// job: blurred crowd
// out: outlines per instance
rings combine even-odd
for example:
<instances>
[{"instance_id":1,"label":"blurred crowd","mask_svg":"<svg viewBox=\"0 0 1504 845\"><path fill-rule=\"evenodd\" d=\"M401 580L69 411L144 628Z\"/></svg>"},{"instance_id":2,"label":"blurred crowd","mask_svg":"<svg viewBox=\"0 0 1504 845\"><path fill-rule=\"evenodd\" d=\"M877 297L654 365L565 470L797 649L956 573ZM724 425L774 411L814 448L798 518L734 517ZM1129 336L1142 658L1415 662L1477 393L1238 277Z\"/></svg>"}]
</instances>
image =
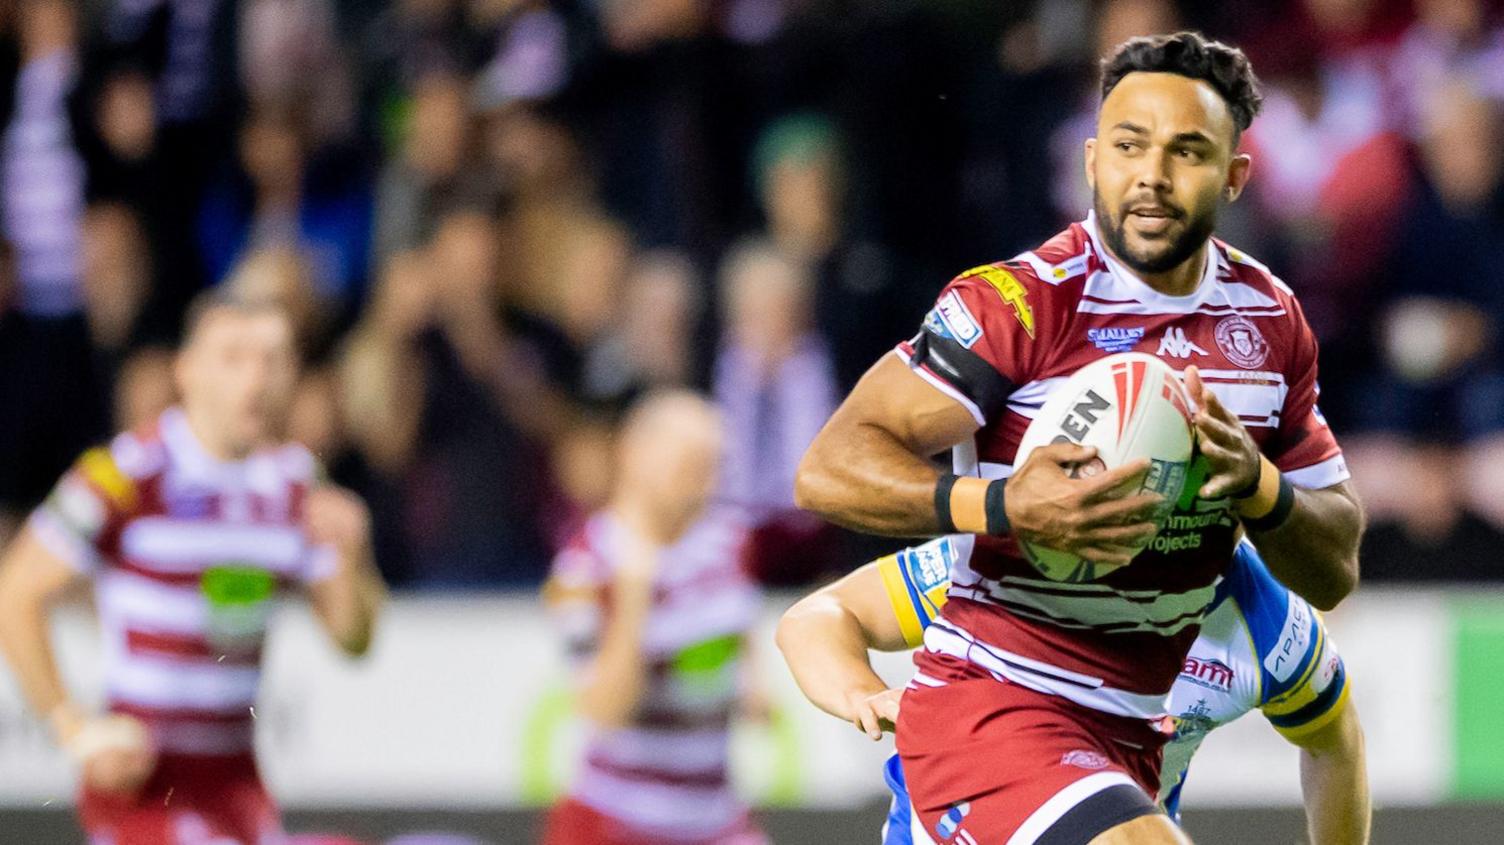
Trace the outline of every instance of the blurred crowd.
<instances>
[{"instance_id":1,"label":"blurred crowd","mask_svg":"<svg viewBox=\"0 0 1504 845\"><path fill-rule=\"evenodd\" d=\"M1079 156L1094 123L1096 58L1127 37L1190 27L1245 47L1265 84L1265 109L1243 141L1256 162L1250 195L1224 212L1220 235L1269 264L1296 290L1322 342L1322 408L1342 439L1374 524L1364 566L1370 578L1496 578L1504 525L1504 134L1504 9L1489 0L1265 0L1219 4L1146 0L950 0L13 0L0 10L0 522L13 526L84 446L149 419L172 400L171 351L186 301L207 285L235 285L281 297L295 313L308 364L290 432L373 504L381 565L395 586L462 587L537 583L557 543L605 495L612 420L644 388L685 384L706 390L729 412L729 449L720 498L744 506L759 525L754 566L767 583L792 583L855 566L872 547L793 513L792 475L800 454L843 394L875 358L915 329L936 292L955 272L1032 247L1090 207Z\"/></svg>"}]
</instances>

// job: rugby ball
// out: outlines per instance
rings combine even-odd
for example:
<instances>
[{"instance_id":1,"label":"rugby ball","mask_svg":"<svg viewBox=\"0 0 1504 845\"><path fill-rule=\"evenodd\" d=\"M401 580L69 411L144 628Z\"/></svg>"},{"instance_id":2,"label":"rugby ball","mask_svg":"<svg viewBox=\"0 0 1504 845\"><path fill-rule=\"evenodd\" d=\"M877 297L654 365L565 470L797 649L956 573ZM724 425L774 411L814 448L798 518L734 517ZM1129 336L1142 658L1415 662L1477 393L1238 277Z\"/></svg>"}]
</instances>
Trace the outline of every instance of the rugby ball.
<instances>
[{"instance_id":1,"label":"rugby ball","mask_svg":"<svg viewBox=\"0 0 1504 845\"><path fill-rule=\"evenodd\" d=\"M1165 504L1156 518L1162 526L1182 493L1195 444L1190 398L1176 372L1156 357L1140 353L1118 353L1097 360L1081 368L1054 389L1029 425L1017 451L1014 467L1022 466L1034 449L1053 443L1068 442L1097 448L1097 458L1088 466L1074 468L1072 476L1088 476L1142 458L1150 459L1150 470L1136 493L1151 491L1164 496ZM1109 573L1073 554L1020 541L1021 550L1041 574L1054 581L1088 582Z\"/></svg>"}]
</instances>

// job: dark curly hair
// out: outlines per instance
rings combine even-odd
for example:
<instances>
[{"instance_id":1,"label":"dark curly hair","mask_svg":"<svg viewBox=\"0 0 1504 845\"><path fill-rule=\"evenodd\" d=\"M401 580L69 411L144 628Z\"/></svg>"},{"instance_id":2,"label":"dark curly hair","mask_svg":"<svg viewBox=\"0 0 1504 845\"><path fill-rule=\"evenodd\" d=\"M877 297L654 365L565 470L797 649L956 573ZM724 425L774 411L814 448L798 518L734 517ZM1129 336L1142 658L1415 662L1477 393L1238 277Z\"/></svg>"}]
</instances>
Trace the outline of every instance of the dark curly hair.
<instances>
[{"instance_id":1,"label":"dark curly hair","mask_svg":"<svg viewBox=\"0 0 1504 845\"><path fill-rule=\"evenodd\" d=\"M1259 82L1246 55L1238 48L1206 38L1198 32L1183 31L1172 34L1131 38L1119 46L1112 55L1101 60L1101 94L1103 101L1125 76L1133 72L1171 73L1206 82L1216 90L1228 105L1235 123L1234 143L1249 126L1263 103Z\"/></svg>"}]
</instances>

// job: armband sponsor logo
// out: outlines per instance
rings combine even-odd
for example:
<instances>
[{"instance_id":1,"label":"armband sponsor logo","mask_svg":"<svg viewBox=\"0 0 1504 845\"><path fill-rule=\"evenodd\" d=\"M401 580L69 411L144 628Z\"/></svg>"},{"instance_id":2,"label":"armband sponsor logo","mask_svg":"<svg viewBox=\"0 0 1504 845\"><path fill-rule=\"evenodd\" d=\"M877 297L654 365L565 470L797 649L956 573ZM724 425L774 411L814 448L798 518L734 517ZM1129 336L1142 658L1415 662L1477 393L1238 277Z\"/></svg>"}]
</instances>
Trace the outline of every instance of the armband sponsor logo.
<instances>
[{"instance_id":1,"label":"armband sponsor logo","mask_svg":"<svg viewBox=\"0 0 1504 845\"><path fill-rule=\"evenodd\" d=\"M940 298L933 312L937 317L946 330L945 334L966 348L971 348L983 335L982 329L959 296L954 290Z\"/></svg>"},{"instance_id":2,"label":"armband sponsor logo","mask_svg":"<svg viewBox=\"0 0 1504 845\"><path fill-rule=\"evenodd\" d=\"M990 285L1006 303L1012 307L1015 316L1032 340L1035 336L1035 316L1028 302L1026 289L1011 272L1003 268L990 265L986 265L966 271L960 278L980 277Z\"/></svg>"},{"instance_id":3,"label":"armband sponsor logo","mask_svg":"<svg viewBox=\"0 0 1504 845\"><path fill-rule=\"evenodd\" d=\"M1235 678L1235 670L1227 664L1215 658L1199 658L1193 655L1185 659L1182 669L1181 676L1191 683L1210 689L1223 692L1229 691Z\"/></svg>"},{"instance_id":4,"label":"armband sponsor logo","mask_svg":"<svg viewBox=\"0 0 1504 845\"><path fill-rule=\"evenodd\" d=\"M924 593L946 584L950 576L950 565L954 557L953 545L948 538L924 544L913 549L907 555L909 572L919 592Z\"/></svg>"},{"instance_id":5,"label":"armband sponsor logo","mask_svg":"<svg viewBox=\"0 0 1504 845\"><path fill-rule=\"evenodd\" d=\"M1087 329L1087 339L1097 348L1108 353L1116 353L1130 351L1142 340L1146 331L1145 327L1120 327L1118 328L1093 328Z\"/></svg>"},{"instance_id":6,"label":"armband sponsor logo","mask_svg":"<svg viewBox=\"0 0 1504 845\"><path fill-rule=\"evenodd\" d=\"M1294 675L1309 647L1311 632L1311 611L1304 601L1291 597L1285 622L1273 647L1265 656L1263 662L1265 669L1279 682L1287 681Z\"/></svg>"}]
</instances>

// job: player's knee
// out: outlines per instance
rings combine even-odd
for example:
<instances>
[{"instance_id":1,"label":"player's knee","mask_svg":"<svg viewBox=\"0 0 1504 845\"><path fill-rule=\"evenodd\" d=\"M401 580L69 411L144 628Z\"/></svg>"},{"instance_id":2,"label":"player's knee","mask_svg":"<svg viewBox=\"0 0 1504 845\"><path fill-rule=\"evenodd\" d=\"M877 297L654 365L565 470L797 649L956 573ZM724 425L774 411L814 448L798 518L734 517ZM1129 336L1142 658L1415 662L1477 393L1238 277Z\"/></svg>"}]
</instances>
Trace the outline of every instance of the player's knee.
<instances>
[{"instance_id":1,"label":"player's knee","mask_svg":"<svg viewBox=\"0 0 1504 845\"><path fill-rule=\"evenodd\" d=\"M1091 840L1089 845L1192 845L1190 838L1166 816L1158 814L1151 814L1138 817L1118 825L1100 834Z\"/></svg>"}]
</instances>

